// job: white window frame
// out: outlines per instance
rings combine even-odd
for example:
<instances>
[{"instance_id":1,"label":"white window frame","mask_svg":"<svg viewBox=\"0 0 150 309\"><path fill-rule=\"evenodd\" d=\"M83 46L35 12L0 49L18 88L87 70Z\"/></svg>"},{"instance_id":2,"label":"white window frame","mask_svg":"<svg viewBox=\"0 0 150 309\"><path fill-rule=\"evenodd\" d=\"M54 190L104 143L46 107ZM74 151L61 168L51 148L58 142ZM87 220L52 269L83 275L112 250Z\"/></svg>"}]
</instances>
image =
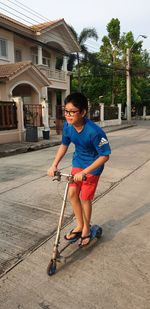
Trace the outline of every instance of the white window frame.
<instances>
[{"instance_id":1,"label":"white window frame","mask_svg":"<svg viewBox=\"0 0 150 309\"><path fill-rule=\"evenodd\" d=\"M8 58L8 41L5 39L0 37L0 58ZM3 42L5 44L4 49L5 49L5 53L1 53L4 51L2 51L3 45L2 47Z\"/></svg>"},{"instance_id":2,"label":"white window frame","mask_svg":"<svg viewBox=\"0 0 150 309\"><path fill-rule=\"evenodd\" d=\"M46 66L50 67L50 64L51 58L43 56L42 59L42 64Z\"/></svg>"},{"instance_id":3,"label":"white window frame","mask_svg":"<svg viewBox=\"0 0 150 309\"><path fill-rule=\"evenodd\" d=\"M44 57L43 55L42 60L42 65L44 65L48 67L50 67L50 64L51 58L47 57ZM32 63L38 65L38 55L33 53L32 52L31 58L32 56Z\"/></svg>"},{"instance_id":4,"label":"white window frame","mask_svg":"<svg viewBox=\"0 0 150 309\"><path fill-rule=\"evenodd\" d=\"M33 54L32 52L31 56L31 60L34 65L37 65L38 63L38 55L37 54Z\"/></svg>"},{"instance_id":5,"label":"white window frame","mask_svg":"<svg viewBox=\"0 0 150 309\"><path fill-rule=\"evenodd\" d=\"M19 62L22 61L22 50L19 48L15 48L15 62ZM19 59L17 59L16 55L17 57L17 53L20 53L19 57L21 58Z\"/></svg>"}]
</instances>

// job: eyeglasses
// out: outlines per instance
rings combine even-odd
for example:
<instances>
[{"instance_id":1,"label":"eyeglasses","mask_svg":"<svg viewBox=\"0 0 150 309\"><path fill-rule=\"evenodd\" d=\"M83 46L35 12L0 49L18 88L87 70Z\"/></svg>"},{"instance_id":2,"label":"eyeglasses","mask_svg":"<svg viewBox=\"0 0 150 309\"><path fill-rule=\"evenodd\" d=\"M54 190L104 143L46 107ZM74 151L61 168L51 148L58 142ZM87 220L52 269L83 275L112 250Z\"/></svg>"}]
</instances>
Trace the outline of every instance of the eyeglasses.
<instances>
[{"instance_id":1,"label":"eyeglasses","mask_svg":"<svg viewBox=\"0 0 150 309\"><path fill-rule=\"evenodd\" d=\"M79 112L79 110L73 111L69 111L66 109L64 109L64 114L68 115L72 117L77 113Z\"/></svg>"}]
</instances>

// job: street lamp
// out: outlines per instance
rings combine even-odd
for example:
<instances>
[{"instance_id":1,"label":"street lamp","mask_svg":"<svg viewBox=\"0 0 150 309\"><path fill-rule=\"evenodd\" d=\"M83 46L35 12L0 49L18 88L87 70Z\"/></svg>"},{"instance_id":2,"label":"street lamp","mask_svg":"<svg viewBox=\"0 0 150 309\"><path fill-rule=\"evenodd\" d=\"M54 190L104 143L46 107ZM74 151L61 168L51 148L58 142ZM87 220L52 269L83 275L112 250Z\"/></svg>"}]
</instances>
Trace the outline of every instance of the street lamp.
<instances>
[{"instance_id":1,"label":"street lamp","mask_svg":"<svg viewBox=\"0 0 150 309\"><path fill-rule=\"evenodd\" d=\"M138 36L133 44L130 48L127 48L126 53L126 87L127 103L127 120L130 121L131 121L131 71L130 73L131 65L131 54L133 47L135 44L138 38L141 37L145 39L148 37L145 35L138 35Z\"/></svg>"}]
</instances>

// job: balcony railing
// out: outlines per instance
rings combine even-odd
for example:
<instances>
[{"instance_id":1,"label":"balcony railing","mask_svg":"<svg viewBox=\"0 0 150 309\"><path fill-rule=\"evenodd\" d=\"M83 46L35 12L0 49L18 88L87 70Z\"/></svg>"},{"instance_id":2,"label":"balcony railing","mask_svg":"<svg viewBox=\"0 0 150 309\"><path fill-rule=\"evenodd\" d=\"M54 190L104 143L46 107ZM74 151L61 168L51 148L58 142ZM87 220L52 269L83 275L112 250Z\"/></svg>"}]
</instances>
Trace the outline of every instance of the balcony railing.
<instances>
[{"instance_id":1,"label":"balcony railing","mask_svg":"<svg viewBox=\"0 0 150 309\"><path fill-rule=\"evenodd\" d=\"M62 70L52 69L46 66L42 65L38 65L38 68L43 72L41 73L45 74L48 79L52 79L60 81L64 81L65 83L66 79L66 72Z\"/></svg>"},{"instance_id":2,"label":"balcony railing","mask_svg":"<svg viewBox=\"0 0 150 309\"><path fill-rule=\"evenodd\" d=\"M48 74L48 78L56 79L59 80L66 81L66 72L62 70L53 70L49 69Z\"/></svg>"}]
</instances>

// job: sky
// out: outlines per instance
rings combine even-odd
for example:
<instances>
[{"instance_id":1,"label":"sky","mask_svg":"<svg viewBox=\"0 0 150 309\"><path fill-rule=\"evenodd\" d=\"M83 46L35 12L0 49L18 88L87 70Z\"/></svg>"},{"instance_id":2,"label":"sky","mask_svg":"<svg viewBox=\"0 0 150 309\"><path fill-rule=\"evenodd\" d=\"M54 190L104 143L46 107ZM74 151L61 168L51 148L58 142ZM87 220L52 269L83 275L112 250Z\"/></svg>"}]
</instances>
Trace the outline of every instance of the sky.
<instances>
[{"instance_id":1,"label":"sky","mask_svg":"<svg viewBox=\"0 0 150 309\"><path fill-rule=\"evenodd\" d=\"M41 0L43 1L35 0L0 0L0 12L13 18L19 19L13 15L20 16L18 12L22 13L22 22L28 24L23 19L30 21L33 24L44 22L44 18L50 20L54 20L64 18L67 23L73 26L79 35L83 28L95 28L98 34L99 38L97 42L93 40L88 41L88 46L89 50L94 52L98 51L101 44L101 40L104 35L107 35L106 27L112 18L118 18L120 22L121 34L132 31L136 41L143 40L143 49L147 49L150 54L150 0L124 0L126 1L118 0L74 0L76 1L68 0ZM148 36L145 40L139 37L140 34Z\"/></svg>"}]
</instances>

